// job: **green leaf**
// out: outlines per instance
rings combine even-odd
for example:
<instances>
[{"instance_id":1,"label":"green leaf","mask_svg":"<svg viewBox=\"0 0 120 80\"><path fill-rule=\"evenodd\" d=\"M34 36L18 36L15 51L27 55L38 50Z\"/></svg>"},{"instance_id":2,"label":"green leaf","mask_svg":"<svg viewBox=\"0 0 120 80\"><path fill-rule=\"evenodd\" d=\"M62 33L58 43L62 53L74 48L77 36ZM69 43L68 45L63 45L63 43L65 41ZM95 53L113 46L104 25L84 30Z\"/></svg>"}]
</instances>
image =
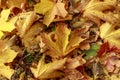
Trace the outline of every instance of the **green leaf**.
<instances>
[{"instance_id":1,"label":"green leaf","mask_svg":"<svg viewBox=\"0 0 120 80\"><path fill-rule=\"evenodd\" d=\"M85 58L85 59L89 59L90 57L95 56L97 55L97 51L100 49L100 45L98 44L93 44L89 50L84 51L85 55L86 55Z\"/></svg>"}]
</instances>

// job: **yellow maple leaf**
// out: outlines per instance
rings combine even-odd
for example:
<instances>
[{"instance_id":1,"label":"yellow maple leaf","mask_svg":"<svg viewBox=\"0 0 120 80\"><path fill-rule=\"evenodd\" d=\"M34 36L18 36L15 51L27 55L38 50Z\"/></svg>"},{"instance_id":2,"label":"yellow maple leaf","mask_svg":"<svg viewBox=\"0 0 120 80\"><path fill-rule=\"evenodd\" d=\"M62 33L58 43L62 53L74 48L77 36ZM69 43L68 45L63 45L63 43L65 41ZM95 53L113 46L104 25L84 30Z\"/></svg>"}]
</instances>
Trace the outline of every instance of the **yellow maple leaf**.
<instances>
[{"instance_id":1,"label":"yellow maple leaf","mask_svg":"<svg viewBox=\"0 0 120 80\"><path fill-rule=\"evenodd\" d=\"M43 14L43 15L48 11L53 8L54 4L52 1L48 0L41 0L39 3L34 6L34 10L36 13ZM49 5L49 6L48 7L48 5Z\"/></svg>"},{"instance_id":2,"label":"yellow maple leaf","mask_svg":"<svg viewBox=\"0 0 120 80\"><path fill-rule=\"evenodd\" d=\"M43 23L48 26L54 19L56 15L60 16L64 18L65 18L68 12L65 10L65 4L61 2L57 2L52 9L51 9L46 13L44 18Z\"/></svg>"},{"instance_id":3,"label":"yellow maple leaf","mask_svg":"<svg viewBox=\"0 0 120 80\"><path fill-rule=\"evenodd\" d=\"M45 15L44 18L43 23L48 26L54 19L56 15L60 16L64 18L65 18L68 12L65 10L65 4L59 1L56 3L53 2L49 0L42 0L37 4L35 5L34 10L35 12L41 14ZM49 4L49 8L48 6Z\"/></svg>"},{"instance_id":4,"label":"yellow maple leaf","mask_svg":"<svg viewBox=\"0 0 120 80\"><path fill-rule=\"evenodd\" d=\"M9 79L10 79L12 75L14 72L14 70L9 67L11 66L6 66L5 63L9 63L12 62L17 55L18 53L11 49L10 47L6 49L4 49L6 45L5 42L6 41L0 40L0 45L1 43L0 50L0 75L2 75Z\"/></svg>"},{"instance_id":5,"label":"yellow maple leaf","mask_svg":"<svg viewBox=\"0 0 120 80\"><path fill-rule=\"evenodd\" d=\"M83 16L88 18L98 24L100 24L100 20L109 21L107 22L113 23L117 22L117 18L118 19L112 11L109 10L115 8L116 4L117 4L117 0L106 0L102 1L96 0L90 0L90 1L86 6L84 10L84 12ZM103 11L108 10L110 11L105 12Z\"/></svg>"},{"instance_id":6,"label":"yellow maple leaf","mask_svg":"<svg viewBox=\"0 0 120 80\"><path fill-rule=\"evenodd\" d=\"M115 74L117 75L114 74L111 76L111 80L119 80L120 79L120 75Z\"/></svg>"},{"instance_id":7,"label":"yellow maple leaf","mask_svg":"<svg viewBox=\"0 0 120 80\"><path fill-rule=\"evenodd\" d=\"M19 20L18 18L17 23L18 27L17 28L19 33L21 37L28 31L26 30L30 30L29 29L32 25L38 18L38 17L35 12L31 11L33 12L21 13L19 16ZM21 20L21 18L22 18L22 19Z\"/></svg>"},{"instance_id":8,"label":"yellow maple leaf","mask_svg":"<svg viewBox=\"0 0 120 80\"><path fill-rule=\"evenodd\" d=\"M1 15L1 19L5 21L7 21L9 16L11 12L11 7L10 9L6 9L2 10Z\"/></svg>"},{"instance_id":9,"label":"yellow maple leaf","mask_svg":"<svg viewBox=\"0 0 120 80\"><path fill-rule=\"evenodd\" d=\"M79 34L78 30L77 32L75 31L73 35L72 33L70 38L70 36L71 30L67 28L67 25L63 23L59 23L57 26L55 36L55 42L51 37L51 36L45 33L41 35L43 42L49 47L49 51L47 53L54 58L57 57L62 57L66 55L79 46L79 43L83 41L85 39L81 38L81 36L77 34Z\"/></svg>"},{"instance_id":10,"label":"yellow maple leaf","mask_svg":"<svg viewBox=\"0 0 120 80\"><path fill-rule=\"evenodd\" d=\"M107 22L103 24L100 26L100 34L101 38L105 40L106 41L107 41L112 45L116 45L114 46L120 47L120 36L117 34L120 34L120 29L115 30L115 28L114 30L115 26Z\"/></svg>"},{"instance_id":11,"label":"yellow maple leaf","mask_svg":"<svg viewBox=\"0 0 120 80\"><path fill-rule=\"evenodd\" d=\"M3 65L5 64L0 64L0 75L2 75L10 80L12 75L13 75L14 72L15 71L8 66Z\"/></svg>"},{"instance_id":12,"label":"yellow maple leaf","mask_svg":"<svg viewBox=\"0 0 120 80\"><path fill-rule=\"evenodd\" d=\"M46 64L44 59L45 59L44 55L40 60L38 64L37 68L33 68L33 67L30 68L35 77L40 79L45 78L53 78L58 77L64 74L56 70L59 70L64 67L62 66L65 64L66 60L66 58L59 60L55 60L52 62Z\"/></svg>"},{"instance_id":13,"label":"yellow maple leaf","mask_svg":"<svg viewBox=\"0 0 120 80\"><path fill-rule=\"evenodd\" d=\"M14 72L14 70L9 67L11 66L6 66L5 63L7 63L12 62L17 55L17 53L13 50L12 50L9 48L7 49L0 54L0 75L2 75L8 78L9 80Z\"/></svg>"},{"instance_id":14,"label":"yellow maple leaf","mask_svg":"<svg viewBox=\"0 0 120 80\"><path fill-rule=\"evenodd\" d=\"M114 30L114 26L111 24L107 22L105 23L103 23L100 27L100 34L101 38L105 38L107 36Z\"/></svg>"},{"instance_id":15,"label":"yellow maple leaf","mask_svg":"<svg viewBox=\"0 0 120 80\"><path fill-rule=\"evenodd\" d=\"M7 49L2 53L0 55L0 63L8 63L13 61L13 60L17 55L17 53L13 50L12 50L9 48Z\"/></svg>"},{"instance_id":16,"label":"yellow maple leaf","mask_svg":"<svg viewBox=\"0 0 120 80\"><path fill-rule=\"evenodd\" d=\"M7 22L4 21L0 19L0 31L4 31L11 32L14 28L15 30L15 25L13 23Z\"/></svg>"},{"instance_id":17,"label":"yellow maple leaf","mask_svg":"<svg viewBox=\"0 0 120 80\"><path fill-rule=\"evenodd\" d=\"M1 36L0 37L4 36L3 35L2 31L11 32L14 28L15 30L15 23L17 19L17 17L13 17L9 19L8 19L11 12L11 8L9 9L2 10L0 20L0 32Z\"/></svg>"},{"instance_id":18,"label":"yellow maple leaf","mask_svg":"<svg viewBox=\"0 0 120 80\"><path fill-rule=\"evenodd\" d=\"M0 31L0 40L3 35L4 35L2 31Z\"/></svg>"}]
</instances>

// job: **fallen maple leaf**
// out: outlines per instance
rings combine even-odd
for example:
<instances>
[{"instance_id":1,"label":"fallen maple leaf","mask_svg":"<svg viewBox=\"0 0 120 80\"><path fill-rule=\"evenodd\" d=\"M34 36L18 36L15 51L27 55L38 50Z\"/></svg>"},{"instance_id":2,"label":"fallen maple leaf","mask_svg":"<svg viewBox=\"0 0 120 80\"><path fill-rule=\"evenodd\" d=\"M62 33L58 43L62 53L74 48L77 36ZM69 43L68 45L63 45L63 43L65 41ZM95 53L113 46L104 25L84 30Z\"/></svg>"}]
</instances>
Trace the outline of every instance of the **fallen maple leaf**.
<instances>
[{"instance_id":1,"label":"fallen maple leaf","mask_svg":"<svg viewBox=\"0 0 120 80\"><path fill-rule=\"evenodd\" d=\"M103 23L100 27L100 37L103 38L104 38L108 35L113 31L114 31L114 26L111 24L107 22L105 23Z\"/></svg>"},{"instance_id":2,"label":"fallen maple leaf","mask_svg":"<svg viewBox=\"0 0 120 80\"><path fill-rule=\"evenodd\" d=\"M75 58L68 58L66 62L66 68L69 69L74 69L80 66L81 66L86 63L86 60L82 58L81 54L80 56L76 56Z\"/></svg>"},{"instance_id":3,"label":"fallen maple leaf","mask_svg":"<svg viewBox=\"0 0 120 80\"><path fill-rule=\"evenodd\" d=\"M98 57L100 57L110 49L110 46L108 42L105 43L104 43L100 46L100 50L98 52Z\"/></svg>"},{"instance_id":4,"label":"fallen maple leaf","mask_svg":"<svg viewBox=\"0 0 120 80\"><path fill-rule=\"evenodd\" d=\"M0 31L0 40L3 35L4 35L2 31Z\"/></svg>"},{"instance_id":5,"label":"fallen maple leaf","mask_svg":"<svg viewBox=\"0 0 120 80\"><path fill-rule=\"evenodd\" d=\"M65 70L65 75L66 73L65 78L61 79L62 80L86 80L88 79L84 79L84 75L79 71L75 69L68 69L70 70Z\"/></svg>"},{"instance_id":6,"label":"fallen maple leaf","mask_svg":"<svg viewBox=\"0 0 120 80\"><path fill-rule=\"evenodd\" d=\"M15 30L15 23L17 19L17 17L13 17L9 19L8 19L11 12L11 8L9 9L4 10L1 12L0 23L0 31L2 31L11 32L14 28Z\"/></svg>"},{"instance_id":7,"label":"fallen maple leaf","mask_svg":"<svg viewBox=\"0 0 120 80\"><path fill-rule=\"evenodd\" d=\"M92 44L89 50L84 51L85 55L86 55L85 58L88 59L97 55L97 51L99 50L100 46L99 44Z\"/></svg>"},{"instance_id":8,"label":"fallen maple leaf","mask_svg":"<svg viewBox=\"0 0 120 80\"><path fill-rule=\"evenodd\" d=\"M2 10L1 15L1 19L5 21L7 21L9 16L11 12L11 7L10 9L6 9Z\"/></svg>"},{"instance_id":9,"label":"fallen maple leaf","mask_svg":"<svg viewBox=\"0 0 120 80\"><path fill-rule=\"evenodd\" d=\"M65 61L66 63L66 58L59 60L54 60L54 61L49 63L45 63L45 57L43 56L40 60L38 64L37 68L32 67L30 68L35 77L40 79L47 78L52 78L59 77L64 74L56 70L59 70L64 67Z\"/></svg>"},{"instance_id":10,"label":"fallen maple leaf","mask_svg":"<svg viewBox=\"0 0 120 80\"><path fill-rule=\"evenodd\" d=\"M102 39L104 39L105 42L109 42L111 44L109 45L120 47L120 42L119 44L120 38L119 40L120 36L117 34L120 34L120 29L115 30L115 26L107 22L103 24L100 26L100 35Z\"/></svg>"},{"instance_id":11,"label":"fallen maple leaf","mask_svg":"<svg viewBox=\"0 0 120 80\"><path fill-rule=\"evenodd\" d=\"M13 61L13 60L17 55L17 53L13 50L12 50L9 48L7 49L4 51L2 51L4 52L0 54L0 63L8 63Z\"/></svg>"},{"instance_id":12,"label":"fallen maple leaf","mask_svg":"<svg viewBox=\"0 0 120 80\"><path fill-rule=\"evenodd\" d=\"M81 38L81 36L79 34L79 29L78 31L74 31L73 34L72 33L70 37L71 30L66 27L68 26L64 23L59 23L56 28L55 39L55 41L53 41L53 40L50 35L49 35L45 33L41 34L42 39L45 44L49 47L49 51L46 53L48 54L54 58L57 57L62 57L68 54L80 45L78 44L84 40L85 39Z\"/></svg>"},{"instance_id":13,"label":"fallen maple leaf","mask_svg":"<svg viewBox=\"0 0 120 80\"><path fill-rule=\"evenodd\" d=\"M53 8L54 4L55 3L49 0L42 0L34 6L34 10L36 13L43 14L43 15L51 9ZM48 6L49 4L49 8Z\"/></svg>"},{"instance_id":14,"label":"fallen maple leaf","mask_svg":"<svg viewBox=\"0 0 120 80\"><path fill-rule=\"evenodd\" d=\"M17 28L21 37L23 37L23 36L31 26L38 18L38 17L35 12L27 12L29 13L24 13L19 15L19 19L17 20L17 24L18 28Z\"/></svg>"},{"instance_id":15,"label":"fallen maple leaf","mask_svg":"<svg viewBox=\"0 0 120 80\"><path fill-rule=\"evenodd\" d=\"M0 64L0 75L1 75L9 79L11 79L11 77L14 72L15 71L8 66L3 65L5 64Z\"/></svg>"},{"instance_id":16,"label":"fallen maple leaf","mask_svg":"<svg viewBox=\"0 0 120 80\"><path fill-rule=\"evenodd\" d=\"M5 63L9 63L12 62L17 55L17 53L13 50L12 50L9 48L4 51L0 51L2 52L0 55L0 75L2 75L8 78L9 80L14 72L14 70L9 67L11 66L6 66ZM6 73L7 73L7 74L6 75Z\"/></svg>"},{"instance_id":17,"label":"fallen maple leaf","mask_svg":"<svg viewBox=\"0 0 120 80\"><path fill-rule=\"evenodd\" d=\"M39 40L37 40L38 33L39 35L40 33L44 28L44 25L41 23L37 23L39 22L36 23L30 27L29 31L25 32L27 33L23 35L22 42L28 51L30 51L32 47L38 45L39 44Z\"/></svg>"},{"instance_id":18,"label":"fallen maple leaf","mask_svg":"<svg viewBox=\"0 0 120 80\"><path fill-rule=\"evenodd\" d=\"M64 18L65 18L68 12L65 10L65 4L59 1L56 3L53 2L49 0L41 0L41 2L39 2L39 3L35 5L34 10L35 12L41 14L45 15L44 18L43 23L48 26L54 19L56 15L60 16ZM48 6L49 4L49 8Z\"/></svg>"},{"instance_id":19,"label":"fallen maple leaf","mask_svg":"<svg viewBox=\"0 0 120 80\"><path fill-rule=\"evenodd\" d=\"M120 75L116 74L115 74L111 76L111 80L119 80L120 79Z\"/></svg>"},{"instance_id":20,"label":"fallen maple leaf","mask_svg":"<svg viewBox=\"0 0 120 80\"><path fill-rule=\"evenodd\" d=\"M90 0L88 4L86 6L84 10L84 12L83 16L88 18L93 21L99 25L100 24L100 20L103 20L108 22L113 23L117 22L117 18L118 19L113 12L109 11L106 13L103 11L108 10L115 8L114 7L116 6L117 2L116 0L106 0L102 1L96 0Z\"/></svg>"},{"instance_id":21,"label":"fallen maple leaf","mask_svg":"<svg viewBox=\"0 0 120 80\"><path fill-rule=\"evenodd\" d=\"M64 18L65 18L68 12L65 10L65 4L61 2L57 2L52 9L49 10L45 15L43 22L45 24L48 26L54 19L56 15L60 16Z\"/></svg>"},{"instance_id":22,"label":"fallen maple leaf","mask_svg":"<svg viewBox=\"0 0 120 80\"><path fill-rule=\"evenodd\" d=\"M18 53L13 50L9 47L6 48L8 49L5 49L7 44L6 43L4 40L0 40L0 45L1 43L0 50L0 75L2 75L8 78L9 80L14 72L14 70L9 67L11 66L6 66L5 63L9 63L12 62L17 55ZM7 73L7 74L6 75L6 73Z\"/></svg>"}]
</instances>

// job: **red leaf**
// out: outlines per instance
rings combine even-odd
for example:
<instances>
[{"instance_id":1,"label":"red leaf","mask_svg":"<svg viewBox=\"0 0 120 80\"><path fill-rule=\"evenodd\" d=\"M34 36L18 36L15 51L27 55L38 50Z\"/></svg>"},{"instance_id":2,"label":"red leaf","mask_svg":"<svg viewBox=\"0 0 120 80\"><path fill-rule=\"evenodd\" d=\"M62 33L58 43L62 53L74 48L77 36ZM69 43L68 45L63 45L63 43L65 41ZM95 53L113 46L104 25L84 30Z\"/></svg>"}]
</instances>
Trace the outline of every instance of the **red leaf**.
<instances>
[{"instance_id":1,"label":"red leaf","mask_svg":"<svg viewBox=\"0 0 120 80\"><path fill-rule=\"evenodd\" d=\"M113 52L117 53L120 52L120 48L119 48L115 46L110 47L109 43L107 41L105 44L104 42L101 46L99 51L98 52L98 57L101 57L104 53Z\"/></svg>"},{"instance_id":2,"label":"red leaf","mask_svg":"<svg viewBox=\"0 0 120 80\"><path fill-rule=\"evenodd\" d=\"M98 52L98 57L100 57L104 54L103 53L107 52L108 49L109 51L109 43L107 42L105 43L104 43L100 46L100 50Z\"/></svg>"},{"instance_id":3,"label":"red leaf","mask_svg":"<svg viewBox=\"0 0 120 80\"><path fill-rule=\"evenodd\" d=\"M84 77L83 80L88 80L87 76L85 75L85 71L84 66L80 66L76 68L76 69L82 73Z\"/></svg>"}]
</instances>

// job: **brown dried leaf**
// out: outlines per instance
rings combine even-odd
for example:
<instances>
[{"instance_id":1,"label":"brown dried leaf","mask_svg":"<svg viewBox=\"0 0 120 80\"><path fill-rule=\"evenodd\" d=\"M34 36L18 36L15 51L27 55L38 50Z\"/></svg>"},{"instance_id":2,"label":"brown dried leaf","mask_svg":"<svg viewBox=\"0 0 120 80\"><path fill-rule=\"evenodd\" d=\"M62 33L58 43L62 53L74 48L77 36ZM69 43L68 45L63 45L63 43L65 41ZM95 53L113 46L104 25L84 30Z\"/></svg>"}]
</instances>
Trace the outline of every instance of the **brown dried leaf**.
<instances>
[{"instance_id":1,"label":"brown dried leaf","mask_svg":"<svg viewBox=\"0 0 120 80\"><path fill-rule=\"evenodd\" d=\"M67 70L65 71L66 75L65 78L61 79L63 80L67 80L69 79L72 80L86 80L82 78L84 78L84 77L82 73L75 69L69 69L71 70Z\"/></svg>"},{"instance_id":2,"label":"brown dried leaf","mask_svg":"<svg viewBox=\"0 0 120 80\"><path fill-rule=\"evenodd\" d=\"M66 68L69 69L74 69L78 67L79 66L81 66L86 63L86 60L81 57L83 56L78 56L74 58L68 58L66 64Z\"/></svg>"}]
</instances>

